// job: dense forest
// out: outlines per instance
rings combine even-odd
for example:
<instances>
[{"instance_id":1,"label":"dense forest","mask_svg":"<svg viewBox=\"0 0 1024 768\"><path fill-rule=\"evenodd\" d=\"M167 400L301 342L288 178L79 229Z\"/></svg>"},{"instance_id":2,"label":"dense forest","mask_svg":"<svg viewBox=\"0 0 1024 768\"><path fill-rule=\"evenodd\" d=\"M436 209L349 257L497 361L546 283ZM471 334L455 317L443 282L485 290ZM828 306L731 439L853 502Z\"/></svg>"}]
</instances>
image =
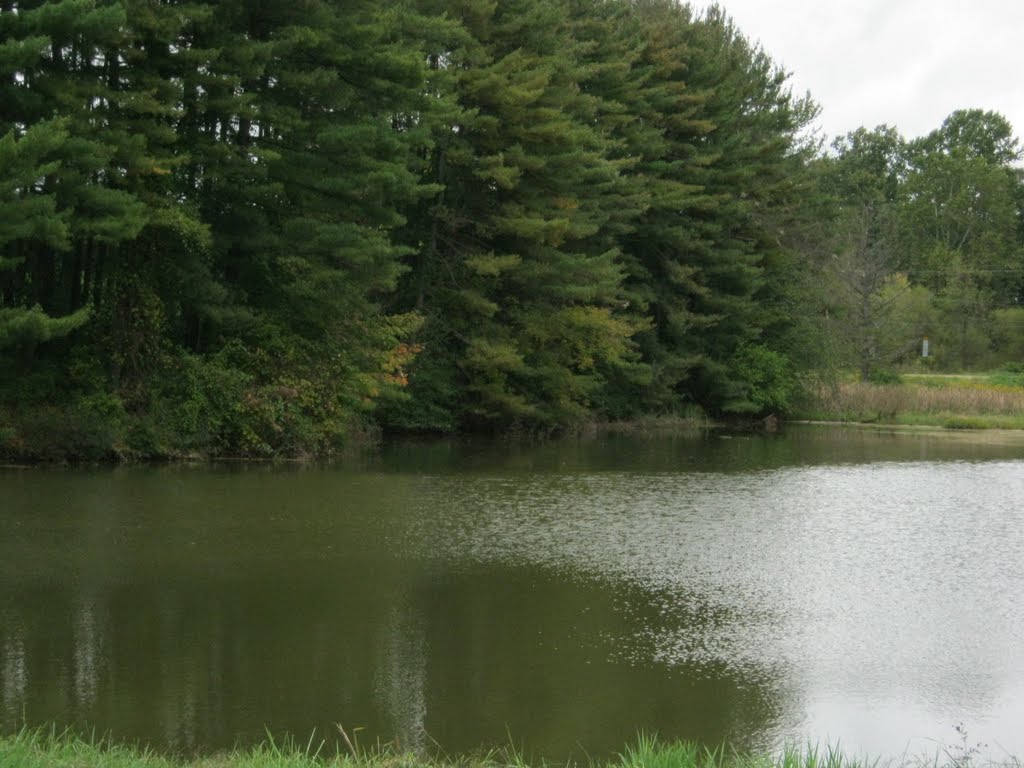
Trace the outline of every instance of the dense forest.
<instances>
[{"instance_id":1,"label":"dense forest","mask_svg":"<svg viewBox=\"0 0 1024 768\"><path fill-rule=\"evenodd\" d=\"M791 91L786 74L717 7L701 13L671 0L303 0L287 3L232 0L31 0L0 3L0 455L25 458L135 458L188 455L287 456L328 454L373 431L554 431L594 421L697 413L748 418L787 413L811 378L848 369L867 379L911 363L958 370L1024 360L1024 175L1014 130L1000 114L962 109L925 137L906 139L889 126L858 130L829 144L815 133L815 102ZM923 335L930 338L931 356L918 360Z\"/></svg>"}]
</instances>

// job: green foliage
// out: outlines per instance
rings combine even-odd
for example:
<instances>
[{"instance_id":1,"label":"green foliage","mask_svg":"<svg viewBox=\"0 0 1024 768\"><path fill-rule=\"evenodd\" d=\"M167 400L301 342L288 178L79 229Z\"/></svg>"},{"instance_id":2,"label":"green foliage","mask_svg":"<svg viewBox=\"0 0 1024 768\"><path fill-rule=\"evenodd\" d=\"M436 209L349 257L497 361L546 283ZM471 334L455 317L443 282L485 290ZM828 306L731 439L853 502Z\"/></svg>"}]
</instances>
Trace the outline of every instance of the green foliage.
<instances>
[{"instance_id":1,"label":"green foliage","mask_svg":"<svg viewBox=\"0 0 1024 768\"><path fill-rule=\"evenodd\" d=\"M67 247L69 236L66 211L58 213L56 196L39 183L60 168L58 154L69 138L64 121L43 121L31 126L19 136L15 130L9 130L0 140L0 249L21 241L35 241L61 250ZM9 270L14 266L10 257L0 256L0 269Z\"/></svg>"},{"instance_id":2,"label":"green foliage","mask_svg":"<svg viewBox=\"0 0 1024 768\"><path fill-rule=\"evenodd\" d=\"M999 386L1015 388L1024 388L1024 364L1018 363L1004 365L1002 369L989 376L989 382Z\"/></svg>"},{"instance_id":3,"label":"green foliage","mask_svg":"<svg viewBox=\"0 0 1024 768\"><path fill-rule=\"evenodd\" d=\"M831 255L821 261L823 312L844 348L844 362L858 367L866 379L874 369L915 361L923 337L929 337L931 350L926 365L943 369L977 369L1014 357L1018 351L1014 311L1024 285L1023 176L1014 164L1022 157L1007 120L994 112L956 111L939 128L927 136L907 142L885 125L871 132L861 129L834 143L834 155L821 160L821 187L832 201L838 226L822 239Z\"/></svg>"},{"instance_id":4,"label":"green foliage","mask_svg":"<svg viewBox=\"0 0 1024 768\"><path fill-rule=\"evenodd\" d=\"M86 323L90 315L90 308L84 308L68 316L57 318L50 317L43 312L42 308L37 305L30 308L0 308L0 350L13 346L32 346L66 336Z\"/></svg>"},{"instance_id":5,"label":"green foliage","mask_svg":"<svg viewBox=\"0 0 1024 768\"><path fill-rule=\"evenodd\" d=\"M1024 307L1016 306L993 310L991 317L991 334L994 357L997 361L1001 362L1004 370L1012 370L1013 366L1024 367Z\"/></svg>"},{"instance_id":6,"label":"green foliage","mask_svg":"<svg viewBox=\"0 0 1024 768\"><path fill-rule=\"evenodd\" d=\"M1000 372L1014 374L1024 373L1024 362L1009 362L1003 364L1000 369Z\"/></svg>"},{"instance_id":7,"label":"green foliage","mask_svg":"<svg viewBox=\"0 0 1024 768\"><path fill-rule=\"evenodd\" d=\"M44 403L12 410L0 406L0 422L6 422L7 439L0 442L0 455L14 459L40 461L109 461L125 458L123 438L127 417L120 399L113 395L93 394L72 399L56 405Z\"/></svg>"},{"instance_id":8,"label":"green foliage","mask_svg":"<svg viewBox=\"0 0 1024 768\"><path fill-rule=\"evenodd\" d=\"M890 369L881 368L872 370L867 380L872 384L885 385L896 385L901 383L901 378L898 373Z\"/></svg>"},{"instance_id":9,"label":"green foliage","mask_svg":"<svg viewBox=\"0 0 1024 768\"><path fill-rule=\"evenodd\" d=\"M399 307L425 310L421 359L411 380L413 396L425 396L425 418L391 408L384 413L398 419L391 426L414 427L430 423L492 429L514 426L547 429L580 422L609 377L638 361L631 338L643 325L621 310L626 306L614 233L637 207L637 194L628 187L612 154L616 148L601 127L604 103L581 89L591 75L583 60L588 50L573 36L569 4L524 1L467 8L458 3L441 3L460 27L439 30L426 42L432 64L431 80L449 89L424 117L432 133L432 149L422 169L422 182L444 185L429 204L416 212L408 232L411 245L419 250L399 291ZM423 2L424 13L435 7Z\"/></svg>"},{"instance_id":10,"label":"green foliage","mask_svg":"<svg viewBox=\"0 0 1024 768\"><path fill-rule=\"evenodd\" d=\"M0 403L18 416L3 423L4 444L34 455L75 455L133 457L221 454L271 456L330 453L375 428L426 431L525 429L544 433L591 422L701 409L709 414L785 412L791 408L800 371L823 363L857 366L863 374L911 363L922 334L933 339L933 366L984 366L1024 357L1017 314L1024 285L1024 195L1019 146L1007 122L994 112L960 111L929 136L908 143L891 128L854 131L823 157L809 132L817 107L790 92L786 74L716 6L701 14L670 0L510 0L411 0L281 3L58 0L25 4L0 19L0 185ZM49 436L47 418L77 425Z\"/></svg>"},{"instance_id":11,"label":"green foliage","mask_svg":"<svg viewBox=\"0 0 1024 768\"><path fill-rule=\"evenodd\" d=\"M788 413L793 405L797 386L791 363L785 356L762 345L748 345L740 349L732 362L732 375L735 381L744 382L745 388L743 395L727 405L727 411L735 413L747 413L760 415L772 413L781 414Z\"/></svg>"}]
</instances>

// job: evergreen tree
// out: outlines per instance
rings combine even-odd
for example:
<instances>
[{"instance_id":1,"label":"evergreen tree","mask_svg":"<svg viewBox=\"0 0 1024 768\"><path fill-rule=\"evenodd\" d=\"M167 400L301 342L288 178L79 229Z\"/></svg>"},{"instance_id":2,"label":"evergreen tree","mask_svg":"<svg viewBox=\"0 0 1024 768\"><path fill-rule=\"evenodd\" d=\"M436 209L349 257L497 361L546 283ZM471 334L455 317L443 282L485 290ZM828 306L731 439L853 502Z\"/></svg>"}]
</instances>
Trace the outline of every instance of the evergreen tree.
<instances>
[{"instance_id":1,"label":"evergreen tree","mask_svg":"<svg viewBox=\"0 0 1024 768\"><path fill-rule=\"evenodd\" d=\"M784 370L786 362L764 346L768 329L780 319L767 305L773 298L765 289L776 272L790 269L783 230L799 218L805 150L799 134L814 114L813 105L794 99L786 87L786 77L761 50L753 48L717 7L695 20L688 7L658 0L633 2L647 45L638 67L647 71L638 111L644 124L658 127L661 141L648 142L637 169L652 190L650 207L625 246L632 259L635 289L646 297L656 328L644 344L656 373L655 380L661 403L696 402L712 411L756 412L764 401L748 375L752 359L773 361L771 369ZM764 348L752 357L751 347Z\"/></svg>"},{"instance_id":2,"label":"evergreen tree","mask_svg":"<svg viewBox=\"0 0 1024 768\"><path fill-rule=\"evenodd\" d=\"M48 315L39 304L28 305L23 291L25 254L46 248L58 253L68 249L69 239L66 211L58 211L55 196L44 191L40 182L59 168L59 153L69 136L59 121L36 123L17 140L13 129L0 139L0 271L0 351L16 346L25 365L30 361L38 344L67 334L82 324L89 317L86 310L55 318Z\"/></svg>"},{"instance_id":3,"label":"evergreen tree","mask_svg":"<svg viewBox=\"0 0 1024 768\"><path fill-rule=\"evenodd\" d=\"M413 377L412 392L448 423L490 428L518 423L542 428L562 425L584 418L611 370L635 365L631 338L639 326L623 312L622 271L615 243L615 222L629 218L629 193L622 184L618 164L610 156L611 141L597 128L598 100L580 89L586 75L566 3L523 0L513 3L453 2L445 4L448 15L461 21L466 34L433 54L456 98L453 108L434 127L434 153L429 180L443 183L444 191L429 211L428 236L408 282L428 317L421 367L431 373L422 386Z\"/></svg>"}]
</instances>

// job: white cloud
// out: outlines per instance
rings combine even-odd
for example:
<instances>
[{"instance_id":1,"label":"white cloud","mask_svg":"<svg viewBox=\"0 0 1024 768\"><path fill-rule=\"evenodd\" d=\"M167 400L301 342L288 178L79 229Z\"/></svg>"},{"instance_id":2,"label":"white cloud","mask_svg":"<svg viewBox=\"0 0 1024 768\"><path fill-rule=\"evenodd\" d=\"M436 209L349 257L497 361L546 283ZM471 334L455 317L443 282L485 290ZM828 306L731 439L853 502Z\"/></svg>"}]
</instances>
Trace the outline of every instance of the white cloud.
<instances>
[{"instance_id":1,"label":"white cloud","mask_svg":"<svg viewBox=\"0 0 1024 768\"><path fill-rule=\"evenodd\" d=\"M822 107L821 126L828 138L865 126L870 128L882 123L894 125L908 138L922 135L940 126L943 119L956 109L979 108L997 111L1012 121L1018 136L1024 135L1024 13L1024 3L1014 0L875 0L870 2L851 0L729 0L722 4L746 36L761 43L766 52L790 73L795 92L809 91ZM699 10L707 3L694 3Z\"/></svg>"}]
</instances>

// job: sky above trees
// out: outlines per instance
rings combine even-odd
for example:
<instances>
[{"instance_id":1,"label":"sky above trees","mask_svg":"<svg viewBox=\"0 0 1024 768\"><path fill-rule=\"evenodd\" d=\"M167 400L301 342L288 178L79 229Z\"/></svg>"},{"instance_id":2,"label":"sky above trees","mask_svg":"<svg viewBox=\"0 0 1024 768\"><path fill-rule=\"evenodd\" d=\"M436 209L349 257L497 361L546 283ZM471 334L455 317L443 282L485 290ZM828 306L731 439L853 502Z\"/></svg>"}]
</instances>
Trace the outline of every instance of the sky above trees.
<instances>
[{"instance_id":1,"label":"sky above trees","mask_svg":"<svg viewBox=\"0 0 1024 768\"><path fill-rule=\"evenodd\" d=\"M1019 136L1024 127L1024 80L1020 76L1020 30L1024 28L1024 4L1002 0L860 0L850 3L815 0L779 0L770 4L759 0L727 0L721 4L747 36L760 42L771 57L792 73L796 91L808 90L823 109L818 122L828 140L862 126L893 125L908 138L927 134L955 109L974 108L997 111L1008 118ZM696 8L705 8L708 2L694 2Z\"/></svg>"}]
</instances>

